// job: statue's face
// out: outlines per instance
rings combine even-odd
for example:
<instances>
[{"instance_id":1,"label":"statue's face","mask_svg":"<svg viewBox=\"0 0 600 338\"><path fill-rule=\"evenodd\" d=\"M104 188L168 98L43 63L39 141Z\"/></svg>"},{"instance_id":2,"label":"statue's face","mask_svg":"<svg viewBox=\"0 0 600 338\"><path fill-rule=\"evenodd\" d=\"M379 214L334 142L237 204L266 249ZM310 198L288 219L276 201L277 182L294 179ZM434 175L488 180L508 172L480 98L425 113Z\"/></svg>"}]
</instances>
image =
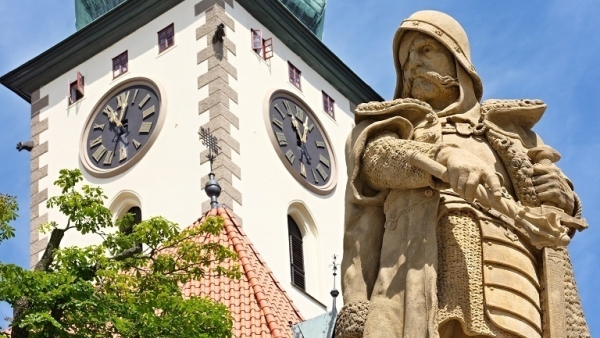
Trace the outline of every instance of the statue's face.
<instances>
[{"instance_id":1,"label":"statue's face","mask_svg":"<svg viewBox=\"0 0 600 338\"><path fill-rule=\"evenodd\" d=\"M427 102L435 109L441 110L457 100L459 96L459 92L456 68L454 57L448 49L437 40L425 34L419 33L414 39L409 49L407 60L403 66L404 87L403 96L415 98Z\"/></svg>"}]
</instances>

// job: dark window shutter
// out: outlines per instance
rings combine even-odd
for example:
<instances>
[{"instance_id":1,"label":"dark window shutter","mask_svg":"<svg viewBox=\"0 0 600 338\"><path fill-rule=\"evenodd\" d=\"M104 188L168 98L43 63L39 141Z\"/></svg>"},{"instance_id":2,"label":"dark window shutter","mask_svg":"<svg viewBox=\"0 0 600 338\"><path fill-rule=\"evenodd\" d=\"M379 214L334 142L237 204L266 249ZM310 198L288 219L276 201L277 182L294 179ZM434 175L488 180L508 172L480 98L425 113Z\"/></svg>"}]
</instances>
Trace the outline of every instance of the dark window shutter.
<instances>
[{"instance_id":1,"label":"dark window shutter","mask_svg":"<svg viewBox=\"0 0 600 338\"><path fill-rule=\"evenodd\" d=\"M79 71L78 73L77 71L77 89L82 97L84 96L84 78Z\"/></svg>"},{"instance_id":2,"label":"dark window shutter","mask_svg":"<svg viewBox=\"0 0 600 338\"><path fill-rule=\"evenodd\" d=\"M305 291L305 274L304 270L303 247L302 235L296 223L292 217L288 215L288 228L289 242L290 256L291 276L292 284Z\"/></svg>"},{"instance_id":3,"label":"dark window shutter","mask_svg":"<svg viewBox=\"0 0 600 338\"><path fill-rule=\"evenodd\" d=\"M263 40L263 53L264 51L263 59L267 60L273 57L273 45L272 38L267 39Z\"/></svg>"}]
</instances>

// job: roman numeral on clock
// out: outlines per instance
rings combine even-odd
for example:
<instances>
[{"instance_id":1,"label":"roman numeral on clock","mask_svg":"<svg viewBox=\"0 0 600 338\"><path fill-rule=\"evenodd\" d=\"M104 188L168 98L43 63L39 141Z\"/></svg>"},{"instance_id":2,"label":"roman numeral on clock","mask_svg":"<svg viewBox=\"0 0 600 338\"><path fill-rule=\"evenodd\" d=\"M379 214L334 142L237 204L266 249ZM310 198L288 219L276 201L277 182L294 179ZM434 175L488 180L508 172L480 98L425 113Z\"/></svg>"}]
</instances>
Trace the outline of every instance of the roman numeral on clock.
<instances>
[{"instance_id":1,"label":"roman numeral on clock","mask_svg":"<svg viewBox=\"0 0 600 338\"><path fill-rule=\"evenodd\" d=\"M274 124L278 127L279 127L280 130L283 130L283 122L276 118L277 117L272 116L273 120L273 124Z\"/></svg>"},{"instance_id":2,"label":"roman numeral on clock","mask_svg":"<svg viewBox=\"0 0 600 338\"><path fill-rule=\"evenodd\" d=\"M288 101L283 100L284 105L287 111L288 111L288 115L292 116L293 115L290 107Z\"/></svg>"},{"instance_id":3,"label":"roman numeral on clock","mask_svg":"<svg viewBox=\"0 0 600 338\"><path fill-rule=\"evenodd\" d=\"M280 146L286 146L287 144L286 135L280 132L277 132L275 133Z\"/></svg>"},{"instance_id":4,"label":"roman numeral on clock","mask_svg":"<svg viewBox=\"0 0 600 338\"><path fill-rule=\"evenodd\" d=\"M143 107L150 98L150 94L147 94L142 100L139 104L139 107L140 109L143 108Z\"/></svg>"},{"instance_id":5,"label":"roman numeral on clock","mask_svg":"<svg viewBox=\"0 0 600 338\"><path fill-rule=\"evenodd\" d=\"M145 119L149 116L155 113L155 105L152 105L151 107L143 111L143 119Z\"/></svg>"},{"instance_id":6,"label":"roman numeral on clock","mask_svg":"<svg viewBox=\"0 0 600 338\"><path fill-rule=\"evenodd\" d=\"M103 110L103 114L104 112L107 116L111 117L113 113L114 115L115 113L115 112L113 108L111 106L107 105Z\"/></svg>"},{"instance_id":7,"label":"roman numeral on clock","mask_svg":"<svg viewBox=\"0 0 600 338\"><path fill-rule=\"evenodd\" d=\"M305 113L300 107L296 106L296 118L303 122L304 122L304 117Z\"/></svg>"},{"instance_id":8,"label":"roman numeral on clock","mask_svg":"<svg viewBox=\"0 0 600 338\"><path fill-rule=\"evenodd\" d=\"M319 154L319 161L323 164L328 168L330 167L330 163L328 159L326 158L321 154Z\"/></svg>"},{"instance_id":9,"label":"roman numeral on clock","mask_svg":"<svg viewBox=\"0 0 600 338\"><path fill-rule=\"evenodd\" d=\"M102 144L100 147L96 149L92 156L95 160L98 163L103 156L106 152L107 151L105 147Z\"/></svg>"},{"instance_id":10,"label":"roman numeral on clock","mask_svg":"<svg viewBox=\"0 0 600 338\"><path fill-rule=\"evenodd\" d=\"M141 146L141 143L135 139L132 140L134 141L132 141L136 150Z\"/></svg>"},{"instance_id":11,"label":"roman numeral on clock","mask_svg":"<svg viewBox=\"0 0 600 338\"><path fill-rule=\"evenodd\" d=\"M103 131L105 127L105 124L97 124L95 123L93 127L94 131L95 130L99 129Z\"/></svg>"},{"instance_id":12,"label":"roman numeral on clock","mask_svg":"<svg viewBox=\"0 0 600 338\"><path fill-rule=\"evenodd\" d=\"M305 166L303 162L300 162L300 174L305 178L307 177L306 170Z\"/></svg>"},{"instance_id":13,"label":"roman numeral on clock","mask_svg":"<svg viewBox=\"0 0 600 338\"><path fill-rule=\"evenodd\" d=\"M295 159L295 155L291 149L287 151L285 155L288 160L291 164L293 164Z\"/></svg>"},{"instance_id":14,"label":"roman numeral on clock","mask_svg":"<svg viewBox=\"0 0 600 338\"><path fill-rule=\"evenodd\" d=\"M141 127L140 125L139 133L149 133L149 132L151 128L153 123L151 122L142 122Z\"/></svg>"},{"instance_id":15,"label":"roman numeral on clock","mask_svg":"<svg viewBox=\"0 0 600 338\"><path fill-rule=\"evenodd\" d=\"M318 184L319 182L315 169L310 169L312 170L312 174L314 179L315 184Z\"/></svg>"},{"instance_id":16,"label":"roman numeral on clock","mask_svg":"<svg viewBox=\"0 0 600 338\"><path fill-rule=\"evenodd\" d=\"M127 157L127 153L126 148L120 148L119 151L119 160L120 162L126 159Z\"/></svg>"},{"instance_id":17,"label":"roman numeral on clock","mask_svg":"<svg viewBox=\"0 0 600 338\"><path fill-rule=\"evenodd\" d=\"M284 118L285 120L285 114L281 111L280 107L276 104L275 103L274 107L281 116L283 120Z\"/></svg>"},{"instance_id":18,"label":"roman numeral on clock","mask_svg":"<svg viewBox=\"0 0 600 338\"><path fill-rule=\"evenodd\" d=\"M133 96L132 100L131 105L134 105L137 95L139 91L140 90L136 89Z\"/></svg>"},{"instance_id":19,"label":"roman numeral on clock","mask_svg":"<svg viewBox=\"0 0 600 338\"><path fill-rule=\"evenodd\" d=\"M317 147L320 148L325 148L325 143L322 141L315 141Z\"/></svg>"},{"instance_id":20,"label":"roman numeral on clock","mask_svg":"<svg viewBox=\"0 0 600 338\"><path fill-rule=\"evenodd\" d=\"M114 156L114 152L111 150L109 150L106 154L106 156L103 163L106 165L110 165Z\"/></svg>"},{"instance_id":21,"label":"roman numeral on clock","mask_svg":"<svg viewBox=\"0 0 600 338\"><path fill-rule=\"evenodd\" d=\"M319 164L316 168L320 175L323 179L325 181L327 180L328 176L327 172L325 170L321 164Z\"/></svg>"},{"instance_id":22,"label":"roman numeral on clock","mask_svg":"<svg viewBox=\"0 0 600 338\"><path fill-rule=\"evenodd\" d=\"M127 105L128 100L130 92L131 91L127 91L126 93L124 92L120 94L117 97L117 101L118 107L122 107Z\"/></svg>"},{"instance_id":23,"label":"roman numeral on clock","mask_svg":"<svg viewBox=\"0 0 600 338\"><path fill-rule=\"evenodd\" d=\"M97 139L90 140L90 148L92 148L102 143L102 135L101 135L96 138Z\"/></svg>"}]
</instances>

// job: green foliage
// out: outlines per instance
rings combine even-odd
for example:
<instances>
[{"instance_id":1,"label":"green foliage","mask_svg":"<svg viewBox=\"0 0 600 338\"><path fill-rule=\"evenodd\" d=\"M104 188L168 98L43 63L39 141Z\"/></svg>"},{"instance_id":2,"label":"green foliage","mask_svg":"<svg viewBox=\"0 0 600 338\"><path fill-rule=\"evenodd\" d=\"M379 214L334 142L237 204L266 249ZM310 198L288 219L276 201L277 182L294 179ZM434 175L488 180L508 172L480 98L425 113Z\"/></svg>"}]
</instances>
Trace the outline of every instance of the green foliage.
<instances>
[{"instance_id":1,"label":"green foliage","mask_svg":"<svg viewBox=\"0 0 600 338\"><path fill-rule=\"evenodd\" d=\"M18 208L17 203L15 197L7 195L0 194L0 243L5 240L12 238L15 234L14 233L15 229L9 225L10 222L16 219L17 215Z\"/></svg>"},{"instance_id":2,"label":"green foliage","mask_svg":"<svg viewBox=\"0 0 600 338\"><path fill-rule=\"evenodd\" d=\"M133 216L127 215L113 224L111 212L103 205L105 197L101 189L85 185L76 189L82 178L80 170L61 170L59 179L54 183L62 189L62 195L48 199L48 207L57 208L66 216L67 224L60 226L55 222L44 225L44 230L53 232L47 248L58 247L65 231L76 231L82 234L94 234L102 238L101 244L84 247L65 247L54 250L49 260L32 271L13 265L0 263L0 301L5 301L12 305L18 315L12 321L13 330L21 328L32 338L53 337L208 337L212 338L231 337L232 318L225 306L208 299L196 297L185 299L179 286L189 281L201 279L208 274L217 274L238 279L241 274L238 264L223 264L237 259L234 251L215 243L204 243L199 239L209 235L217 235L223 230L224 222L220 217L210 217L201 225L180 230L178 225L161 217L154 217L133 225ZM12 198L0 195L0 232L15 218L16 204ZM115 229L132 229L124 232Z\"/></svg>"}]
</instances>

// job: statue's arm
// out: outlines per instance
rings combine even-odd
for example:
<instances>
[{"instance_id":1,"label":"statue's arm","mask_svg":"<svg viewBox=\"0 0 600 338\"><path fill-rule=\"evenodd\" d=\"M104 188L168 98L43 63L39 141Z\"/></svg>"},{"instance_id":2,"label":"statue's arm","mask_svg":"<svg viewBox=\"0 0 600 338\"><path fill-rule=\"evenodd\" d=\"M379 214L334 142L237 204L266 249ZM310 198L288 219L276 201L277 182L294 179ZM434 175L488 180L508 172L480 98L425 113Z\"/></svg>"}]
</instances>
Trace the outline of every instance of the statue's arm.
<instances>
[{"instance_id":1,"label":"statue's arm","mask_svg":"<svg viewBox=\"0 0 600 338\"><path fill-rule=\"evenodd\" d=\"M410 165L406 155L412 151L416 151L434 159L437 153L443 145L439 144L433 144L411 140L402 139L392 132L384 132L370 138L367 142L362 156L361 167L362 175L366 180L367 184L373 189L377 190L390 189L410 189L430 186L434 188L434 184L432 176L423 170Z\"/></svg>"}]
</instances>

